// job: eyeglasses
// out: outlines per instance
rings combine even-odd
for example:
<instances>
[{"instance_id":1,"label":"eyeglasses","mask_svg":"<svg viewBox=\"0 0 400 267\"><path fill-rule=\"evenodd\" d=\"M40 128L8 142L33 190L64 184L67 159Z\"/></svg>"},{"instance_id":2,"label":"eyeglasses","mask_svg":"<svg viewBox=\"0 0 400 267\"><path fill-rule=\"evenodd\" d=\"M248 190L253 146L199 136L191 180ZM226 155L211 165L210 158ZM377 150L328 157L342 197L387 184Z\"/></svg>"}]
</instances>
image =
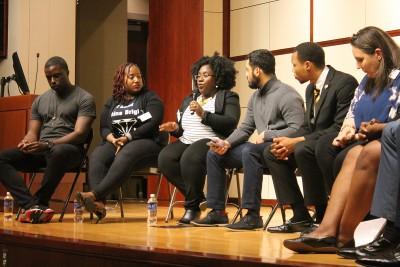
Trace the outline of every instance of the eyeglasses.
<instances>
[{"instance_id":1,"label":"eyeglasses","mask_svg":"<svg viewBox=\"0 0 400 267\"><path fill-rule=\"evenodd\" d=\"M198 74L194 76L195 81L196 80L199 80L200 78L207 79L209 77L215 76L216 75L212 75L207 73L201 73L203 74Z\"/></svg>"}]
</instances>

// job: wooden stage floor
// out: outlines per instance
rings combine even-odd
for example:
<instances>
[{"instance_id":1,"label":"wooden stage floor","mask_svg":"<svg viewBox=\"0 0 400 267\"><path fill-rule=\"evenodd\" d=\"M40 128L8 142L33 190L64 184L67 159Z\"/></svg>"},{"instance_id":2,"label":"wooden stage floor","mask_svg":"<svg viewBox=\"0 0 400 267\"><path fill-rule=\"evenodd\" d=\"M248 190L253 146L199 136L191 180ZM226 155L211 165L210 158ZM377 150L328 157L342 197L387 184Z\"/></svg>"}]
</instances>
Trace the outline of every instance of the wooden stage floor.
<instances>
[{"instance_id":1,"label":"wooden stage floor","mask_svg":"<svg viewBox=\"0 0 400 267\"><path fill-rule=\"evenodd\" d=\"M265 231L256 231L234 232L222 227L190 227L178 226L175 219L165 224L164 217L168 208L159 206L159 221L157 227L146 227L146 205L129 203L124 205L126 220L121 219L119 215L119 209L109 210L106 219L99 224L90 223L86 212L84 224L74 224L72 218L72 214L67 214L62 223L57 222L58 216L54 217L51 223L38 225L26 224L16 222L4 223L1 212L0 219L0 246L2 246L3 266L154 266L286 266L356 266L354 261L343 259L336 255L311 254L307 255L296 254L283 247L282 241L287 238L296 237L296 234L271 234ZM281 223L280 213L277 212L270 225L277 225ZM180 218L183 212L183 208L174 208L176 218ZM264 217L270 209L263 207ZM229 209L231 216L235 213L235 209Z\"/></svg>"}]
</instances>

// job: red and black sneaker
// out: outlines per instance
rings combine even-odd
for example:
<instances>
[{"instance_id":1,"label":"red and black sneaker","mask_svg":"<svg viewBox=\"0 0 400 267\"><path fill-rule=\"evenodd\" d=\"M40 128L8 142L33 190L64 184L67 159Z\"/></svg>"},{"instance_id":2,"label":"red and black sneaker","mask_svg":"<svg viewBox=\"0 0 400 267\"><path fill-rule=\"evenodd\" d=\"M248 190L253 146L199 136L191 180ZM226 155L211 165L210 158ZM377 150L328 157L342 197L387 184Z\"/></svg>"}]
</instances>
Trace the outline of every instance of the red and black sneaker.
<instances>
[{"instance_id":1,"label":"red and black sneaker","mask_svg":"<svg viewBox=\"0 0 400 267\"><path fill-rule=\"evenodd\" d=\"M19 217L19 221L25 223L37 223L37 222L42 214L43 212L44 211L37 206L34 206L29 209L24 211Z\"/></svg>"},{"instance_id":2,"label":"red and black sneaker","mask_svg":"<svg viewBox=\"0 0 400 267\"><path fill-rule=\"evenodd\" d=\"M50 209L51 208L46 208L42 213L40 217L39 218L38 224L39 223L46 223L50 222L55 213L54 210Z\"/></svg>"},{"instance_id":3,"label":"red and black sneaker","mask_svg":"<svg viewBox=\"0 0 400 267\"><path fill-rule=\"evenodd\" d=\"M36 224L42 223L46 223L50 222L54 214L54 210L47 208L45 209L38 206L33 206L22 214L20 215L19 220L20 222Z\"/></svg>"}]
</instances>

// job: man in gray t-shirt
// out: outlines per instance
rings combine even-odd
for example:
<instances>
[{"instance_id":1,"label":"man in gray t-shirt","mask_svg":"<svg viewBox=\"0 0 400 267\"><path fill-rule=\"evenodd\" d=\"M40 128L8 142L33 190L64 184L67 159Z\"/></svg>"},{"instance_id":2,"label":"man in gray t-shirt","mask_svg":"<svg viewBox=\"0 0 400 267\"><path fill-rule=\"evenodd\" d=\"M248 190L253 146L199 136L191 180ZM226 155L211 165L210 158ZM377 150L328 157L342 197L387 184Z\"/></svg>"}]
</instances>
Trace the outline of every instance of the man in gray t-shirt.
<instances>
[{"instance_id":1,"label":"man in gray t-shirt","mask_svg":"<svg viewBox=\"0 0 400 267\"><path fill-rule=\"evenodd\" d=\"M77 86L72 85L68 77L69 72L67 64L62 57L52 57L45 63L45 74L51 89L35 99L32 105L32 113L28 131L22 141L15 148L0 152L0 181L14 197L19 205L25 211L19 218L20 222L40 223L49 222L55 212L48 208L50 199L56 188L66 171L79 167L83 156L83 145L90 131L91 125L96 116L94 99L89 93ZM32 196L25 184L23 178L18 175L17 170L34 170L45 167L42 184L38 191Z\"/></svg>"}]
</instances>

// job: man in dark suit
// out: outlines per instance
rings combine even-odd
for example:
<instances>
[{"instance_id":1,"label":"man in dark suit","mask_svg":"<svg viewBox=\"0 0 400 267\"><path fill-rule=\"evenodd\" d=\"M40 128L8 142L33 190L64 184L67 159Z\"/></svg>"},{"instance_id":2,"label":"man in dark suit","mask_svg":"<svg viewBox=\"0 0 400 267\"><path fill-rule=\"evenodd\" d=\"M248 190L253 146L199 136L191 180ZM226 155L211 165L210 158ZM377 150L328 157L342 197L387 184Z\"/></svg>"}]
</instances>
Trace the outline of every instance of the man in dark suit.
<instances>
[{"instance_id":1,"label":"man in dark suit","mask_svg":"<svg viewBox=\"0 0 400 267\"><path fill-rule=\"evenodd\" d=\"M348 74L335 70L332 66L325 66L325 57L323 49L317 43L307 42L298 45L292 55L293 71L296 79L301 83L310 82L306 90L306 110L304 123L298 131L289 137L282 137L274 138L271 146L264 151L266 164L272 176L278 201L282 204L289 204L293 210L294 216L289 221L282 225L268 228L268 232L281 232L288 233L302 231L312 225L313 222L306 207L314 204L316 211L316 222L318 223L322 220L326 207L330 189L325 180L323 168L320 164L320 152L326 144L319 142L320 137L326 135L336 136L339 131L348 109L355 90L358 84L355 78ZM298 185L295 173L296 166L303 178L304 199Z\"/></svg>"}]
</instances>

